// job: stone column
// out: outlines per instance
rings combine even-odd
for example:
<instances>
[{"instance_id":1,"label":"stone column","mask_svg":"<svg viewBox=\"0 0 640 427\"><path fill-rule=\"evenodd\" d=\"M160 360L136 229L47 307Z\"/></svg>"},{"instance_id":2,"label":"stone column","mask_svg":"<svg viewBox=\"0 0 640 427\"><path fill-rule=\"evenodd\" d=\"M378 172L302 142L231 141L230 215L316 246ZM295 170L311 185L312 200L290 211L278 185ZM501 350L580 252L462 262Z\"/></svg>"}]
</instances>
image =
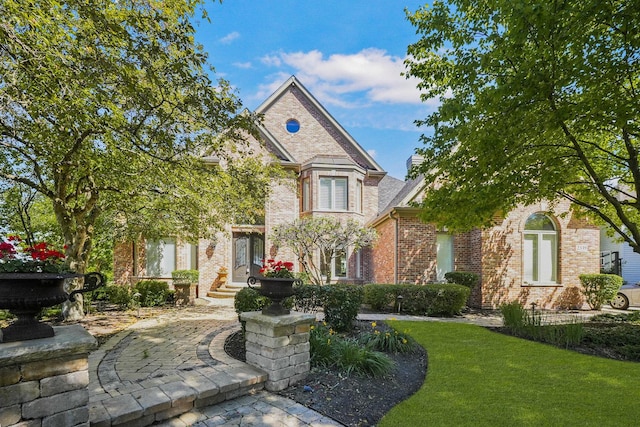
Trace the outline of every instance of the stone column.
<instances>
[{"instance_id":1,"label":"stone column","mask_svg":"<svg viewBox=\"0 0 640 427\"><path fill-rule=\"evenodd\" d=\"M96 340L80 325L67 326L54 327L55 337L17 342L0 343L0 425L4 427L13 425L47 427L89 425L88 353L97 346Z\"/></svg>"},{"instance_id":2,"label":"stone column","mask_svg":"<svg viewBox=\"0 0 640 427\"><path fill-rule=\"evenodd\" d=\"M242 321L246 321L246 360L248 364L265 370L269 376L264 388L270 391L280 391L304 378L310 370L310 347L309 340L311 323L315 321L315 315L294 312L281 316L270 316L264 315L260 312L245 312L240 315Z\"/></svg>"}]
</instances>

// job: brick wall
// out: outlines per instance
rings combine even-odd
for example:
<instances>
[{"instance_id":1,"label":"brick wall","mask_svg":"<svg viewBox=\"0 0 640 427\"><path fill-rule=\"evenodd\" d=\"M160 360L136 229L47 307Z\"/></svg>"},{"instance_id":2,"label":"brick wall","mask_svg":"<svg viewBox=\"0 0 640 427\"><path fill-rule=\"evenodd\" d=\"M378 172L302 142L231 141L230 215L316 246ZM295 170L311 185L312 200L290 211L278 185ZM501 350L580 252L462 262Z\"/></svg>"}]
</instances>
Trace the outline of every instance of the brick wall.
<instances>
[{"instance_id":1,"label":"brick wall","mask_svg":"<svg viewBox=\"0 0 640 427\"><path fill-rule=\"evenodd\" d=\"M378 239L371 251L372 264L371 273L371 282L388 284L395 283L394 266L395 268L395 227L396 223L394 219L387 219L375 227L378 234Z\"/></svg>"},{"instance_id":2,"label":"brick wall","mask_svg":"<svg viewBox=\"0 0 640 427\"><path fill-rule=\"evenodd\" d=\"M575 218L567 201L560 201L554 207L545 202L534 205L517 208L510 212L502 222L491 229L483 231L483 294L482 307L497 307L500 303L517 300L528 306L532 301L544 308L566 308L584 305L579 293L580 283L578 276L584 273L599 273L599 231L598 227L584 220ZM537 212L544 212L553 211L549 216L554 220L558 234L558 257L557 286L530 286L524 283L523 274L523 232L527 218Z\"/></svg>"}]
</instances>

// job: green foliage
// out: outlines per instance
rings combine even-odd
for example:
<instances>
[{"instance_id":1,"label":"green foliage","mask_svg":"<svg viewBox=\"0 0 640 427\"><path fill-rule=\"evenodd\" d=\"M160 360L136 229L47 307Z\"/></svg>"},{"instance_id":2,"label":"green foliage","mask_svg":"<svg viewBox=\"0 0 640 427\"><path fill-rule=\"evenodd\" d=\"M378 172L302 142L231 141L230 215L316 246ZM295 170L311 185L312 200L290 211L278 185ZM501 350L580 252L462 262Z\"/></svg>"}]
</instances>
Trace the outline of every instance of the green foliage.
<instances>
[{"instance_id":1,"label":"green foliage","mask_svg":"<svg viewBox=\"0 0 640 427\"><path fill-rule=\"evenodd\" d=\"M460 313L465 306L471 290L465 286L454 284L434 284L425 286L427 293L427 298L431 301L426 313L431 316L439 315L452 316Z\"/></svg>"},{"instance_id":2,"label":"green foliage","mask_svg":"<svg viewBox=\"0 0 640 427\"><path fill-rule=\"evenodd\" d=\"M392 360L384 354L374 350L368 346L364 346L355 340L346 338L336 333L333 329L329 328L326 323L312 327L310 335L311 361L312 365L325 367L334 366L348 375L353 374L378 377L388 374L394 366Z\"/></svg>"},{"instance_id":3,"label":"green foliage","mask_svg":"<svg viewBox=\"0 0 640 427\"><path fill-rule=\"evenodd\" d=\"M151 7L145 2L106 2L99 7L80 0L58 2L6 0L0 7L4 24L0 30L3 59L0 63L0 110L4 112L0 125L0 188L21 186L42 196L49 208L45 214L56 221L56 233L66 246L71 269L84 273L90 266L104 272L110 259L108 243L121 238L136 238L142 233L151 237L174 235L189 238L210 236L225 223L245 223L247 213L261 212L276 167L253 155L245 135L255 133L255 117L244 112L233 87L223 79L216 80L201 46L195 42L192 20L200 1L159 2ZM220 159L222 166L205 162L203 156ZM105 239L97 239L99 233L105 233ZM101 252L91 255L97 246Z\"/></svg>"},{"instance_id":4,"label":"green foliage","mask_svg":"<svg viewBox=\"0 0 640 427\"><path fill-rule=\"evenodd\" d=\"M583 324L578 319L574 319L570 322L561 324L550 324L546 322L541 312L533 309L531 311L525 310L523 306L519 302L515 301L514 302L502 304L500 310L503 317L503 324L510 330L513 335L558 346L567 348L579 345L582 341L585 334Z\"/></svg>"},{"instance_id":5,"label":"green foliage","mask_svg":"<svg viewBox=\"0 0 640 427\"><path fill-rule=\"evenodd\" d=\"M237 292L234 298L234 307L237 314L239 315L244 312L258 311L263 309L266 306L272 302L268 298L260 295L257 290L246 287Z\"/></svg>"},{"instance_id":6,"label":"green foliage","mask_svg":"<svg viewBox=\"0 0 640 427\"><path fill-rule=\"evenodd\" d=\"M318 311L323 307L325 296L324 288L322 285L304 284L304 281L303 284L294 286L295 294L293 298L293 306L294 310L309 313L314 313Z\"/></svg>"},{"instance_id":7,"label":"green foliage","mask_svg":"<svg viewBox=\"0 0 640 427\"><path fill-rule=\"evenodd\" d=\"M363 300L363 287L355 285L334 284L336 285L328 285L324 286L324 297L323 308L325 317L325 321L338 331L342 331L351 330L353 322L356 318Z\"/></svg>"},{"instance_id":8,"label":"green foliage","mask_svg":"<svg viewBox=\"0 0 640 427\"><path fill-rule=\"evenodd\" d=\"M336 218L328 217L304 217L285 224L280 225L274 228L273 235L274 242L279 245L290 247L295 253L299 254L298 260L314 284L329 283L332 278L328 269L338 252L343 248L348 248L355 251L372 244L377 237L375 230L364 226L353 220L348 220L345 224ZM321 263L317 262L316 254L320 253Z\"/></svg>"},{"instance_id":9,"label":"green foliage","mask_svg":"<svg viewBox=\"0 0 640 427\"><path fill-rule=\"evenodd\" d=\"M448 283L453 283L469 287L471 290L478 284L479 280L479 275L475 273L469 272L456 271L445 273L445 278Z\"/></svg>"},{"instance_id":10,"label":"green foliage","mask_svg":"<svg viewBox=\"0 0 640 427\"><path fill-rule=\"evenodd\" d=\"M389 373L392 369L394 365L392 360L384 354L366 347L361 346L357 341L346 339L336 342L334 347L335 361L336 366L348 375L354 373L358 375L364 375L374 377L381 377Z\"/></svg>"},{"instance_id":11,"label":"green foliage","mask_svg":"<svg viewBox=\"0 0 640 427\"><path fill-rule=\"evenodd\" d=\"M625 313L602 313L594 316L590 318L590 322L610 323L631 322L636 322L640 321L640 311L633 311Z\"/></svg>"},{"instance_id":12,"label":"green foliage","mask_svg":"<svg viewBox=\"0 0 640 427\"><path fill-rule=\"evenodd\" d=\"M389 284L368 284L364 286L364 293L363 302L371 306L372 309L376 311L386 311L395 304L398 295L402 294L402 293L405 288L400 285Z\"/></svg>"},{"instance_id":13,"label":"green foliage","mask_svg":"<svg viewBox=\"0 0 640 427\"><path fill-rule=\"evenodd\" d=\"M623 283L622 277L610 274L582 274L579 277L583 287L583 292L587 302L591 309L599 310L603 304L608 302L615 297Z\"/></svg>"},{"instance_id":14,"label":"green foliage","mask_svg":"<svg viewBox=\"0 0 640 427\"><path fill-rule=\"evenodd\" d=\"M310 354L312 366L328 367L334 363L334 359L332 343L335 345L336 341L341 339L333 330L329 328L326 323L311 326L310 336L309 340L310 344Z\"/></svg>"},{"instance_id":15,"label":"green foliage","mask_svg":"<svg viewBox=\"0 0 640 427\"><path fill-rule=\"evenodd\" d=\"M518 205L563 197L575 203L576 213L587 212L595 219L607 223L636 249L640 240L640 206L637 202L640 168L637 161L640 94L634 89L640 81L640 68L636 59L640 53L637 29L640 25L640 15L634 2L619 0L604 3L599 0L552 2L516 2L505 0L479 3L471 0L450 0L426 5L407 15L420 38L408 48L407 75L418 79L423 101L440 100L440 108L418 124L435 131L422 136L423 147L416 151L425 158L413 175L424 175L426 183L437 182L439 186L430 188L420 205L424 221L446 226L451 230L466 230L476 226L491 225L495 214L508 212Z\"/></svg>"},{"instance_id":16,"label":"green foliage","mask_svg":"<svg viewBox=\"0 0 640 427\"><path fill-rule=\"evenodd\" d=\"M105 287L109 302L115 304L124 309L130 306L132 301L132 294L131 290L128 286L113 285Z\"/></svg>"},{"instance_id":17,"label":"green foliage","mask_svg":"<svg viewBox=\"0 0 640 427\"><path fill-rule=\"evenodd\" d=\"M513 302L501 304L499 308L503 318L503 322L504 326L512 330L512 332L516 333L523 330L525 325L525 321L527 314L522 304L514 300Z\"/></svg>"},{"instance_id":18,"label":"green foliage","mask_svg":"<svg viewBox=\"0 0 640 427\"><path fill-rule=\"evenodd\" d=\"M362 333L359 338L360 343L374 350L386 352L399 353L408 353L416 350L417 346L414 339L408 334L409 330L405 330L401 333L392 328L380 328L377 324L377 322L371 322L371 326L372 330L369 332Z\"/></svg>"},{"instance_id":19,"label":"green foliage","mask_svg":"<svg viewBox=\"0 0 640 427\"><path fill-rule=\"evenodd\" d=\"M459 314L465 305L471 290L466 286L455 284L402 285L387 285L369 284L364 286L364 302L371 305L372 309L381 310L387 309L395 302L400 303L400 312L417 315L428 315L432 316L439 315L450 316ZM402 295L401 301L397 298Z\"/></svg>"},{"instance_id":20,"label":"green foliage","mask_svg":"<svg viewBox=\"0 0 640 427\"><path fill-rule=\"evenodd\" d=\"M199 270L176 270L171 273L174 282L182 283L183 281L186 283L193 283L197 284L199 280Z\"/></svg>"},{"instance_id":21,"label":"green foliage","mask_svg":"<svg viewBox=\"0 0 640 427\"><path fill-rule=\"evenodd\" d=\"M170 294L168 285L166 282L154 280L144 280L136 283L133 290L134 294L137 293L141 295L138 298L140 305L146 307L161 306L165 304Z\"/></svg>"}]
</instances>

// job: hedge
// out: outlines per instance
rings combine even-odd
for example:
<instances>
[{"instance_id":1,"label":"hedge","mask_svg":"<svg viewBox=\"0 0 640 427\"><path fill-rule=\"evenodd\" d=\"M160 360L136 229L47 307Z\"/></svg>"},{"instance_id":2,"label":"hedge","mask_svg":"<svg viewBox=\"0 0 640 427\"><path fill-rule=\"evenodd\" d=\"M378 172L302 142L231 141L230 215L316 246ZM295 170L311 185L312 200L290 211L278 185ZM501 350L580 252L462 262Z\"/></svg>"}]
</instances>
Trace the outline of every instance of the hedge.
<instances>
[{"instance_id":1,"label":"hedge","mask_svg":"<svg viewBox=\"0 0 640 427\"><path fill-rule=\"evenodd\" d=\"M171 273L172 277L174 283L193 283L197 284L199 281L199 270L176 270Z\"/></svg>"},{"instance_id":2,"label":"hedge","mask_svg":"<svg viewBox=\"0 0 640 427\"><path fill-rule=\"evenodd\" d=\"M453 283L466 286L472 289L478 284L479 280L479 275L475 273L470 272L456 271L446 272L444 276L448 283Z\"/></svg>"},{"instance_id":3,"label":"hedge","mask_svg":"<svg viewBox=\"0 0 640 427\"><path fill-rule=\"evenodd\" d=\"M393 311L416 315L437 315L452 316L460 313L465 305L470 293L470 288L462 285L446 283L446 284L408 285L398 285L370 284L364 286L364 303L369 304L373 310L380 311L393 307ZM403 298L398 299L399 295Z\"/></svg>"}]
</instances>

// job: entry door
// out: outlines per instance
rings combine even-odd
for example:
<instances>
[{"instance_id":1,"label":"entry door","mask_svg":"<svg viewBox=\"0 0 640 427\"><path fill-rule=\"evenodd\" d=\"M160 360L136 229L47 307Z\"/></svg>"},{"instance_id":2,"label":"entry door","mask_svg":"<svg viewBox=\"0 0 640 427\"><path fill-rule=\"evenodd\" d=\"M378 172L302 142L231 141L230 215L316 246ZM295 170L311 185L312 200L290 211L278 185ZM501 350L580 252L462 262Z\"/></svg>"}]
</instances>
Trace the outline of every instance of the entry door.
<instances>
[{"instance_id":1,"label":"entry door","mask_svg":"<svg viewBox=\"0 0 640 427\"><path fill-rule=\"evenodd\" d=\"M250 233L233 233L233 263L232 282L245 282L249 276L257 276L261 267L264 256L264 238L262 234Z\"/></svg>"}]
</instances>

